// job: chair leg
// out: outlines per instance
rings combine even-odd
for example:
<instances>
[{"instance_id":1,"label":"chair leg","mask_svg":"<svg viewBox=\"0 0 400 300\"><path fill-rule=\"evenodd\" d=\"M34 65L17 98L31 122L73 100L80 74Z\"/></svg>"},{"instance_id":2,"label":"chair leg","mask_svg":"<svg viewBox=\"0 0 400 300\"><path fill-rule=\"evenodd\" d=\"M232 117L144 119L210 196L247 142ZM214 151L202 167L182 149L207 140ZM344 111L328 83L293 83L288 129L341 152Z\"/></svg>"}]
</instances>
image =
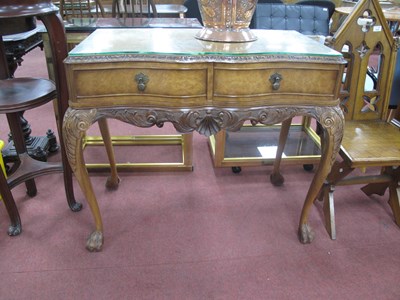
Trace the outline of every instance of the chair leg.
<instances>
[{"instance_id":1,"label":"chair leg","mask_svg":"<svg viewBox=\"0 0 400 300\"><path fill-rule=\"evenodd\" d=\"M392 210L396 224L400 227L400 186L398 181L392 183L389 188L389 200L388 202Z\"/></svg>"},{"instance_id":2,"label":"chair leg","mask_svg":"<svg viewBox=\"0 0 400 300\"><path fill-rule=\"evenodd\" d=\"M383 175L389 175L391 178L390 182L386 182L370 183L360 189L368 196L375 194L382 196L384 195L387 189L389 189L389 198L388 202L392 210L394 217L395 223L400 227L400 188L399 184L400 178L400 166L395 169L391 167L385 167L382 172Z\"/></svg>"},{"instance_id":3,"label":"chair leg","mask_svg":"<svg viewBox=\"0 0 400 300\"><path fill-rule=\"evenodd\" d=\"M282 156L287 139L290 128L292 122L292 118L291 118L282 122L282 123L276 155L273 166L273 170L270 176L270 181L273 185L277 186L281 186L284 182L284 178L281 174L280 172L280 168Z\"/></svg>"},{"instance_id":4,"label":"chair leg","mask_svg":"<svg viewBox=\"0 0 400 300\"><path fill-rule=\"evenodd\" d=\"M400 225L400 166L395 169L390 168L386 168L391 174L393 179L390 183L389 188L389 200L388 202L392 210L394 216L395 222L399 227Z\"/></svg>"},{"instance_id":5,"label":"chair leg","mask_svg":"<svg viewBox=\"0 0 400 300\"><path fill-rule=\"evenodd\" d=\"M323 201L323 206L324 220L326 229L332 240L336 239L335 211L334 206L334 194L335 186L344 178L355 169L347 166L345 162L341 162L335 162L332 167L331 171L327 178L327 183L324 184L321 190L319 195L318 200Z\"/></svg>"},{"instance_id":6,"label":"chair leg","mask_svg":"<svg viewBox=\"0 0 400 300\"><path fill-rule=\"evenodd\" d=\"M106 185L107 189L117 189L119 184L120 180L117 173L116 162L113 148L112 143L111 135L110 134L109 129L106 118L102 118L98 120L98 122L102 138L105 146L109 161L110 165L111 173L107 180Z\"/></svg>"},{"instance_id":7,"label":"chair leg","mask_svg":"<svg viewBox=\"0 0 400 300\"><path fill-rule=\"evenodd\" d=\"M321 195L323 202L323 210L325 223L325 227L331 239L334 240L336 239L335 212L334 207L334 197L333 195L335 187L334 185L326 184L325 183L322 189L321 194Z\"/></svg>"},{"instance_id":8,"label":"chair leg","mask_svg":"<svg viewBox=\"0 0 400 300\"><path fill-rule=\"evenodd\" d=\"M11 236L15 236L20 234L22 230L22 228L19 213L12 194L10 189L7 183L7 179L6 179L2 170L0 170L0 192L8 214L10 219L10 225L8 231L8 235Z\"/></svg>"}]
</instances>

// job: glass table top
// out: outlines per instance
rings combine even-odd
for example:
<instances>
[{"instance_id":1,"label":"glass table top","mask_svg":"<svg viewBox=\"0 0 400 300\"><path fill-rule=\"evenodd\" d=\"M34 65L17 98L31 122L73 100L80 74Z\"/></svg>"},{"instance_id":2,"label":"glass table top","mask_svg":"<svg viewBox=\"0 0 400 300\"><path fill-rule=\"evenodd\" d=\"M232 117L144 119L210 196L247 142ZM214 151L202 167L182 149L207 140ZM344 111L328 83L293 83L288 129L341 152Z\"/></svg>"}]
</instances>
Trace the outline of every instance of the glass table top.
<instances>
[{"instance_id":1,"label":"glass table top","mask_svg":"<svg viewBox=\"0 0 400 300\"><path fill-rule=\"evenodd\" d=\"M207 55L207 54L236 56L247 55L273 55L316 56L341 59L341 53L329 48L318 42L295 31L269 30L253 30L253 33L257 36L257 40L253 42L237 43L226 43L205 41L194 38L200 29L156 28L149 29L143 28L118 28L114 29L97 29L69 53L69 57L80 56L132 54L190 55Z\"/></svg>"}]
</instances>

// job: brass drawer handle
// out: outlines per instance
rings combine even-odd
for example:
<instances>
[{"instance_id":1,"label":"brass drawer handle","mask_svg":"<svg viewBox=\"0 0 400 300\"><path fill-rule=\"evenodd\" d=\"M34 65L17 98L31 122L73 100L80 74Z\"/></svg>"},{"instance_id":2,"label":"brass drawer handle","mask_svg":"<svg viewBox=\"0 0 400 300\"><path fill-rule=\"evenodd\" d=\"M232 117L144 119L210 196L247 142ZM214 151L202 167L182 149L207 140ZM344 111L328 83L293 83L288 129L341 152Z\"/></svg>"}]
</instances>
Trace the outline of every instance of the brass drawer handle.
<instances>
[{"instance_id":1,"label":"brass drawer handle","mask_svg":"<svg viewBox=\"0 0 400 300\"><path fill-rule=\"evenodd\" d=\"M274 73L274 74L270 76L269 80L272 84L272 89L274 90L278 90L280 87L280 83L283 78L281 74L277 73Z\"/></svg>"},{"instance_id":2,"label":"brass drawer handle","mask_svg":"<svg viewBox=\"0 0 400 300\"><path fill-rule=\"evenodd\" d=\"M146 87L146 85L149 81L149 80L148 76L142 73L139 73L135 75L135 80L137 83L137 87L139 91L144 91Z\"/></svg>"}]
</instances>

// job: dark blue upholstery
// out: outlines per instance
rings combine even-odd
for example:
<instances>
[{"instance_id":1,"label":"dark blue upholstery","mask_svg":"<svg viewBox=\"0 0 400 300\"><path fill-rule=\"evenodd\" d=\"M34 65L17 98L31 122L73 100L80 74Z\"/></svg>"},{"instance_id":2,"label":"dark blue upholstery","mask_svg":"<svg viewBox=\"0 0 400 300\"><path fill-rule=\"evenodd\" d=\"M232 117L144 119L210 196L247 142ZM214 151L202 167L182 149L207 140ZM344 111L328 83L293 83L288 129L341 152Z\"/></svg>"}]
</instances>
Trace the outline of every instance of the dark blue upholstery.
<instances>
[{"instance_id":1,"label":"dark blue upholstery","mask_svg":"<svg viewBox=\"0 0 400 300\"><path fill-rule=\"evenodd\" d=\"M185 0L183 4L187 9L187 13L186 11L185 16L187 18L197 18L199 22L203 25L202 20L201 14L199 8L197 0Z\"/></svg>"},{"instance_id":2,"label":"dark blue upholstery","mask_svg":"<svg viewBox=\"0 0 400 300\"><path fill-rule=\"evenodd\" d=\"M393 83L391 93L389 107L392 108L398 107L396 106L400 104L400 55L397 55L395 70L393 81Z\"/></svg>"},{"instance_id":3,"label":"dark blue upholstery","mask_svg":"<svg viewBox=\"0 0 400 300\"><path fill-rule=\"evenodd\" d=\"M187 9L187 11L185 15L186 18L197 18L203 26L202 19L198 4L198 0L185 0L183 4ZM283 3L282 0L258 0L258 3Z\"/></svg>"},{"instance_id":4,"label":"dark blue upholstery","mask_svg":"<svg viewBox=\"0 0 400 300\"><path fill-rule=\"evenodd\" d=\"M324 7L328 9L329 13L329 18L331 18L335 10L336 5L335 4L335 3L328 0L302 0L298 2L297 1L296 5L310 5Z\"/></svg>"},{"instance_id":5,"label":"dark blue upholstery","mask_svg":"<svg viewBox=\"0 0 400 300\"><path fill-rule=\"evenodd\" d=\"M263 29L286 30L294 30L306 35L320 35L327 36L329 33L329 12L327 8L317 6L301 5L270 4L268 3L258 3L255 11L250 28Z\"/></svg>"}]
</instances>

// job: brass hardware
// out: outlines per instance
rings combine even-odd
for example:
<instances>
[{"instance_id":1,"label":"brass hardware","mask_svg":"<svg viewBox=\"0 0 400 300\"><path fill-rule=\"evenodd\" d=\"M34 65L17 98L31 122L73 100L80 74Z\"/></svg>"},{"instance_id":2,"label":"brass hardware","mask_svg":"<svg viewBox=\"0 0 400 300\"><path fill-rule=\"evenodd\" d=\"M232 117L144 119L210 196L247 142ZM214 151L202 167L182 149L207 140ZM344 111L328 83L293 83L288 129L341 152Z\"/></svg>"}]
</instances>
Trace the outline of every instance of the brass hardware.
<instances>
[{"instance_id":1,"label":"brass hardware","mask_svg":"<svg viewBox=\"0 0 400 300\"><path fill-rule=\"evenodd\" d=\"M280 81L284 78L278 73L273 73L275 74L271 75L269 80L272 84L273 91L274 90L278 90L280 87Z\"/></svg>"},{"instance_id":2,"label":"brass hardware","mask_svg":"<svg viewBox=\"0 0 400 300\"><path fill-rule=\"evenodd\" d=\"M137 83L137 87L139 91L144 91L146 87L146 85L149 81L149 80L148 76L142 73L139 73L135 75L135 80Z\"/></svg>"}]
</instances>

